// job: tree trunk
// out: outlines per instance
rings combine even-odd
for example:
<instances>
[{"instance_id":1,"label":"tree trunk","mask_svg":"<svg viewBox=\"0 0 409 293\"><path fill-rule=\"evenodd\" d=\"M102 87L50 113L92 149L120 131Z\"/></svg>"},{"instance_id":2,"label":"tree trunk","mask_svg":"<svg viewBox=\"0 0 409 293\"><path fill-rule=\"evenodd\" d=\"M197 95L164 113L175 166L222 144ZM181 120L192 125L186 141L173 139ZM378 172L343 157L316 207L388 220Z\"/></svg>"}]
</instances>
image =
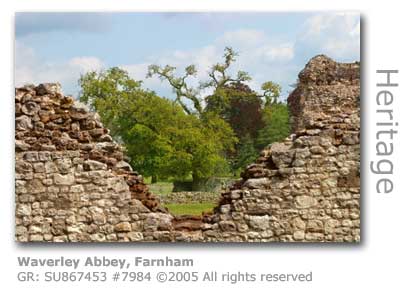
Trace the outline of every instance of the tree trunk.
<instances>
[{"instance_id":1,"label":"tree trunk","mask_svg":"<svg viewBox=\"0 0 409 293\"><path fill-rule=\"evenodd\" d=\"M152 175L151 180L151 182L152 184L157 183L158 179L158 176L156 175Z\"/></svg>"},{"instance_id":2,"label":"tree trunk","mask_svg":"<svg viewBox=\"0 0 409 293\"><path fill-rule=\"evenodd\" d=\"M206 191L206 184L208 180L207 178L199 178L194 172L192 175L192 191Z\"/></svg>"}]
</instances>

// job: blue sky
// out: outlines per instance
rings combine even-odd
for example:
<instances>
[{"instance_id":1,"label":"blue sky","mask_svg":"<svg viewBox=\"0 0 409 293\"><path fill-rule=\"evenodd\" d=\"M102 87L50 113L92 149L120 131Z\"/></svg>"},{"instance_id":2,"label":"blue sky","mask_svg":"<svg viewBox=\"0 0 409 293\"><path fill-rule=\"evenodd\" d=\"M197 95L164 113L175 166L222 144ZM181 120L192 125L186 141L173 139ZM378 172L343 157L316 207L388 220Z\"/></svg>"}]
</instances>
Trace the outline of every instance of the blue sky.
<instances>
[{"instance_id":1,"label":"blue sky","mask_svg":"<svg viewBox=\"0 0 409 293\"><path fill-rule=\"evenodd\" d=\"M271 80L280 84L283 89L283 99L287 96L299 72L310 58L318 54L325 54L340 62L352 62L360 59L360 25L359 14L349 13L18 13L16 17L15 76L16 87L27 83L60 82L65 93L77 96L79 90L77 82L81 74L91 70L101 70L114 66L118 66L128 71L133 78L144 81L143 86L155 91L162 96L173 98L173 93L167 84L155 78L145 79L148 64L173 65L181 69L190 64L195 64L199 70L197 79L188 80L192 85L207 78L207 71L212 64L222 61L223 50L225 46L232 46L240 55L231 71L246 70L253 78L249 85L256 91L264 81Z\"/></svg>"}]
</instances>

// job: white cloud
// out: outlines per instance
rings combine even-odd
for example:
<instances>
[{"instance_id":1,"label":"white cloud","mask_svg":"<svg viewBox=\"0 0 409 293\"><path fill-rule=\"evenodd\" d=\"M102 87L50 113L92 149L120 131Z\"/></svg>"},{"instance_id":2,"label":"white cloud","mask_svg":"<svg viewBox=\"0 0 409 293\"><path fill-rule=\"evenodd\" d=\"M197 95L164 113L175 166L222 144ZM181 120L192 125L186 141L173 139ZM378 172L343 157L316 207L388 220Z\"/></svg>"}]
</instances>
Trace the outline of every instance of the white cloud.
<instances>
[{"instance_id":1,"label":"white cloud","mask_svg":"<svg viewBox=\"0 0 409 293\"><path fill-rule=\"evenodd\" d=\"M258 54L268 61L286 61L291 60L294 56L294 49L293 44L289 43L284 43L286 44L281 44L277 46L270 46L262 47L258 50Z\"/></svg>"},{"instance_id":2,"label":"white cloud","mask_svg":"<svg viewBox=\"0 0 409 293\"><path fill-rule=\"evenodd\" d=\"M128 72L134 79L139 80L144 80L146 76L148 69L149 63L142 63L138 64L122 65L120 67Z\"/></svg>"},{"instance_id":3,"label":"white cloud","mask_svg":"<svg viewBox=\"0 0 409 293\"><path fill-rule=\"evenodd\" d=\"M32 48L24 46L21 42L16 41L15 50L15 86L21 86L25 84L36 84L44 82L58 82L63 85L63 89L66 94L74 94L78 92L78 87L77 83L80 75L86 72L94 70L99 70L103 69L104 65L102 61L95 57L89 57L85 56L75 57L63 62L47 62L43 61L37 56Z\"/></svg>"},{"instance_id":4,"label":"white cloud","mask_svg":"<svg viewBox=\"0 0 409 293\"><path fill-rule=\"evenodd\" d=\"M360 52L360 21L359 14L353 13L326 13L324 14L318 14L311 17L306 21L297 39L296 46L296 54L299 57L310 58L313 56L306 56L306 53L311 55L324 54L339 61L352 61L359 60Z\"/></svg>"},{"instance_id":5,"label":"white cloud","mask_svg":"<svg viewBox=\"0 0 409 293\"><path fill-rule=\"evenodd\" d=\"M95 70L101 70L104 66L103 62L99 59L95 57L75 57L71 59L68 62L69 67L74 68L72 69L77 69L82 73Z\"/></svg>"}]
</instances>

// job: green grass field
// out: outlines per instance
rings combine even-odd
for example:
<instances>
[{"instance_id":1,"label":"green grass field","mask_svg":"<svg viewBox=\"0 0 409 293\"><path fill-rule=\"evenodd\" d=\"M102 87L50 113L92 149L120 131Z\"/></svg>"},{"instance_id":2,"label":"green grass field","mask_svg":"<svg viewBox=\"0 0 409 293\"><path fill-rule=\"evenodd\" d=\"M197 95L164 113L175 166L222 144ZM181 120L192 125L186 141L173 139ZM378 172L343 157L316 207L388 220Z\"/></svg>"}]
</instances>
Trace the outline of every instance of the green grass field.
<instances>
[{"instance_id":1,"label":"green grass field","mask_svg":"<svg viewBox=\"0 0 409 293\"><path fill-rule=\"evenodd\" d=\"M216 205L215 203L196 203L192 204L166 204L165 207L167 207L172 214L177 215L201 215L203 211L204 212L211 212Z\"/></svg>"}]
</instances>

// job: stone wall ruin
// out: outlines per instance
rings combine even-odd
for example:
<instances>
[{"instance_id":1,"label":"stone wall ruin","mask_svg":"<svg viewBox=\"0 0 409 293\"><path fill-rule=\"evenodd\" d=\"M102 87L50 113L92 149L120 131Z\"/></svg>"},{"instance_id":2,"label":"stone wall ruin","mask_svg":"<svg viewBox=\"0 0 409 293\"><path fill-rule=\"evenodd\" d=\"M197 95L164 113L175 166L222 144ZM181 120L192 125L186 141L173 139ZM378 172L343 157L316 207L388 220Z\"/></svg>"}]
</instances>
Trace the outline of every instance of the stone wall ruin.
<instances>
[{"instance_id":1,"label":"stone wall ruin","mask_svg":"<svg viewBox=\"0 0 409 293\"><path fill-rule=\"evenodd\" d=\"M258 160L243 172L242 178L222 193L219 204L212 214L201 217L175 217L162 207L144 183L142 177L125 162L122 147L113 141L97 116L72 98L62 95L58 84L45 84L17 88L15 96L15 164L16 222L15 237L18 242L44 241L52 242L187 241L220 242L268 242L273 241L288 242L359 242L360 235L360 63L343 64L337 63L325 56L320 55L313 58L299 75L298 85L288 98L291 115L292 135L283 142L271 144L261 154Z\"/></svg>"},{"instance_id":2,"label":"stone wall ruin","mask_svg":"<svg viewBox=\"0 0 409 293\"><path fill-rule=\"evenodd\" d=\"M121 146L113 141L108 132L101 123L97 114L91 112L83 105L73 99L62 95L58 84L42 84L36 87L30 86L16 89L15 101L16 105L15 146L16 240L21 241L85 242L90 241L170 241L170 235L172 216L160 207L155 197L150 193L141 176L132 170L129 164L123 160L123 152Z\"/></svg>"}]
</instances>

